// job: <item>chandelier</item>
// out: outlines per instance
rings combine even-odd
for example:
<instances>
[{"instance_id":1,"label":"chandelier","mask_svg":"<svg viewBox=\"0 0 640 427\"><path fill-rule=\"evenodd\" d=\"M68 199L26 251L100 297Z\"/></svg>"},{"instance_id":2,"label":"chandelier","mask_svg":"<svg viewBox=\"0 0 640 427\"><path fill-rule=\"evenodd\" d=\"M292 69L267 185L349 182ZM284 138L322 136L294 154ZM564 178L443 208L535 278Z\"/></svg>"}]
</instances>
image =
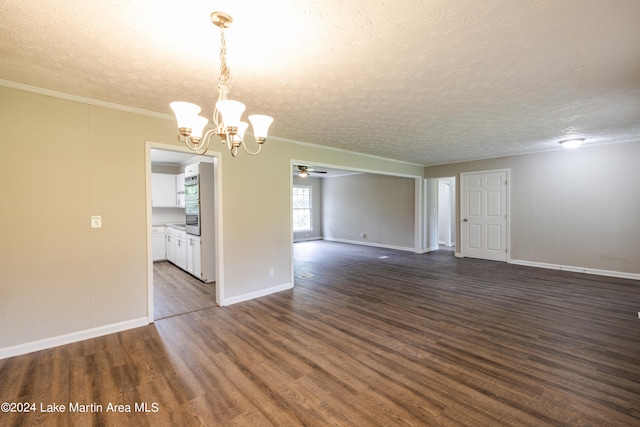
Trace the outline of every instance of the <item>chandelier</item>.
<instances>
[{"instance_id":1,"label":"chandelier","mask_svg":"<svg viewBox=\"0 0 640 427\"><path fill-rule=\"evenodd\" d=\"M188 148L199 154L204 154L209 147L210 141L213 135L218 135L222 143L227 145L233 157L237 155L240 145L250 156L259 154L266 140L268 129L273 121L272 117L264 115L249 115L248 118L252 125L254 137L258 146L257 151L250 151L247 147L244 140L244 134L248 127L248 123L241 121L241 117L246 107L243 103L227 99L231 88L232 77L226 62L226 42L223 29L230 27L233 22L231 16L223 12L212 12L211 17L212 23L220 28L221 45L220 50L220 74L217 85L218 97L213 115L213 122L216 129L210 129L203 135L204 129L208 122L207 118L199 115L201 108L197 105L186 102L172 102L170 106L176 116L178 126L180 133L185 139L185 143Z\"/></svg>"}]
</instances>

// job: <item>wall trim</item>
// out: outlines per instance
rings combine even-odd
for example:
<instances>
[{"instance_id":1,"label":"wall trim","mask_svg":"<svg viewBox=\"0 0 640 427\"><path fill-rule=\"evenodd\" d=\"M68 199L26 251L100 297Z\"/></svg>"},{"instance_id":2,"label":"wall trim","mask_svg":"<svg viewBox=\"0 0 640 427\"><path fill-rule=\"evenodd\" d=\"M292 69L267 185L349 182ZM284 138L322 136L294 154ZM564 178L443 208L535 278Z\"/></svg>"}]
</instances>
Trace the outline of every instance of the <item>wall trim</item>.
<instances>
[{"instance_id":1,"label":"wall trim","mask_svg":"<svg viewBox=\"0 0 640 427\"><path fill-rule=\"evenodd\" d=\"M323 240L331 241L336 242L343 243L360 245L377 247L389 249L405 251L412 252L416 252L416 248L412 247L406 247L396 246L371 242L361 241L355 241L346 239L342 239L330 237L324 237Z\"/></svg>"},{"instance_id":2,"label":"wall trim","mask_svg":"<svg viewBox=\"0 0 640 427\"><path fill-rule=\"evenodd\" d=\"M245 294L240 295L235 297L227 298L222 301L221 302L220 306L226 306L250 300L286 290L294 288L293 283L284 283L286 284L279 285L272 287Z\"/></svg>"},{"instance_id":3,"label":"wall trim","mask_svg":"<svg viewBox=\"0 0 640 427\"><path fill-rule=\"evenodd\" d=\"M319 240L323 240L323 237L317 236L313 236L315 237L294 238L294 243L301 242L312 241Z\"/></svg>"},{"instance_id":4,"label":"wall trim","mask_svg":"<svg viewBox=\"0 0 640 427\"><path fill-rule=\"evenodd\" d=\"M589 274L635 280L640 280L640 274L616 271L581 267L563 265L539 262L522 260L511 259L509 263L513 264L534 267L559 270Z\"/></svg>"},{"instance_id":5,"label":"wall trim","mask_svg":"<svg viewBox=\"0 0 640 427\"><path fill-rule=\"evenodd\" d=\"M74 102L128 112L162 119L175 120L173 115L161 113L130 106L100 100L61 92L24 84L6 80L0 79L0 86L24 91Z\"/></svg>"},{"instance_id":6,"label":"wall trim","mask_svg":"<svg viewBox=\"0 0 640 427\"><path fill-rule=\"evenodd\" d=\"M111 334L139 327L145 326L151 323L147 317L142 317L136 319L110 324L66 334L29 342L5 348L0 348L0 360L33 352L47 349L76 342Z\"/></svg>"}]
</instances>

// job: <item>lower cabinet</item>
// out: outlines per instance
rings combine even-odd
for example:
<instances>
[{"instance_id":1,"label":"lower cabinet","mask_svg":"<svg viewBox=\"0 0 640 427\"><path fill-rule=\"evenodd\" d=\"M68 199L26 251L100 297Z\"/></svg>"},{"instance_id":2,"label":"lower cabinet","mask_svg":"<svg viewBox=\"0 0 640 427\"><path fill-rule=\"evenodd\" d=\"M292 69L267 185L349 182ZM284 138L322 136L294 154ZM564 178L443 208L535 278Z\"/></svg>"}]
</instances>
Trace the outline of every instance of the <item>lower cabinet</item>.
<instances>
[{"instance_id":1,"label":"lower cabinet","mask_svg":"<svg viewBox=\"0 0 640 427\"><path fill-rule=\"evenodd\" d=\"M165 239L166 239L166 259L171 262L175 264L176 262L176 254L177 242L176 244L177 239L175 235L167 231Z\"/></svg>"},{"instance_id":2,"label":"lower cabinet","mask_svg":"<svg viewBox=\"0 0 640 427\"><path fill-rule=\"evenodd\" d=\"M188 235L187 239L186 250L186 270L193 275L199 278L202 276L201 269L201 241L200 237Z\"/></svg>"},{"instance_id":3,"label":"lower cabinet","mask_svg":"<svg viewBox=\"0 0 640 427\"><path fill-rule=\"evenodd\" d=\"M181 268L186 270L187 247L186 236L185 232L171 227L167 227L166 236L166 259Z\"/></svg>"},{"instance_id":4,"label":"lower cabinet","mask_svg":"<svg viewBox=\"0 0 640 427\"><path fill-rule=\"evenodd\" d=\"M167 225L166 231L165 240L166 259L175 265L193 275L199 279L202 279L201 256L201 237L187 234L183 231Z\"/></svg>"},{"instance_id":5,"label":"lower cabinet","mask_svg":"<svg viewBox=\"0 0 640 427\"><path fill-rule=\"evenodd\" d=\"M175 264L184 270L186 270L186 264L187 250L186 239L179 236L176 240L176 257Z\"/></svg>"},{"instance_id":6,"label":"lower cabinet","mask_svg":"<svg viewBox=\"0 0 640 427\"><path fill-rule=\"evenodd\" d=\"M152 226L152 247L153 261L161 261L167 259L166 254L166 243L165 226Z\"/></svg>"}]
</instances>

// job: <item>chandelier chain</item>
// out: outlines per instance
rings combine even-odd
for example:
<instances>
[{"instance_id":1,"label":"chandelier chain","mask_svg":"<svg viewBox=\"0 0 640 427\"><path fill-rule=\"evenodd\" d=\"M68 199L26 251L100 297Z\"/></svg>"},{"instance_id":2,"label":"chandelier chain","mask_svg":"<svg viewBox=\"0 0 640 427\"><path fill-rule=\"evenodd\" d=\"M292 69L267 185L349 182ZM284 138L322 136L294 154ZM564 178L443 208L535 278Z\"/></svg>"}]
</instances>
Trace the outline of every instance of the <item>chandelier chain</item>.
<instances>
[{"instance_id":1,"label":"chandelier chain","mask_svg":"<svg viewBox=\"0 0 640 427\"><path fill-rule=\"evenodd\" d=\"M225 95L230 92L232 79L229 67L227 66L226 57L226 40L224 34L224 28L222 27L220 28L221 40L221 44L220 53L219 57L221 62L220 69L220 73L218 87L219 91L224 92ZM226 99L226 96L223 98Z\"/></svg>"}]
</instances>

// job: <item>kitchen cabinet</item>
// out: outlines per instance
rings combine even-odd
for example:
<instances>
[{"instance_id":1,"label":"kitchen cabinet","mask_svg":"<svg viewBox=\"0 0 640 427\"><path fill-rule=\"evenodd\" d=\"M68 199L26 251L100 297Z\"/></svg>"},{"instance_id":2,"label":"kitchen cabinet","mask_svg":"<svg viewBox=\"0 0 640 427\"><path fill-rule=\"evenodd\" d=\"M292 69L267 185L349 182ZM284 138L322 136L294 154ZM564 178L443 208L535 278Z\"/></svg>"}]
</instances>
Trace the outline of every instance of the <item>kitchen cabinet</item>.
<instances>
[{"instance_id":1,"label":"kitchen cabinet","mask_svg":"<svg viewBox=\"0 0 640 427\"><path fill-rule=\"evenodd\" d=\"M169 262L176 263L176 246L177 248L176 238L173 234L167 233L165 237L166 245L166 258Z\"/></svg>"},{"instance_id":2,"label":"kitchen cabinet","mask_svg":"<svg viewBox=\"0 0 640 427\"><path fill-rule=\"evenodd\" d=\"M186 270L193 275L201 279L202 274L201 261L201 241L200 237L191 235L187 235L186 254Z\"/></svg>"},{"instance_id":3,"label":"kitchen cabinet","mask_svg":"<svg viewBox=\"0 0 640 427\"><path fill-rule=\"evenodd\" d=\"M166 252L166 243L165 226L152 226L152 247L153 261L161 261L167 259Z\"/></svg>"},{"instance_id":4,"label":"kitchen cabinet","mask_svg":"<svg viewBox=\"0 0 640 427\"><path fill-rule=\"evenodd\" d=\"M184 208L185 206L185 186L184 188L185 180L185 175L186 174L182 173L175 176L176 184L176 192L177 206Z\"/></svg>"},{"instance_id":5,"label":"kitchen cabinet","mask_svg":"<svg viewBox=\"0 0 640 427\"><path fill-rule=\"evenodd\" d=\"M152 207L177 207L176 176L172 174L152 173L152 186L151 190L152 196Z\"/></svg>"},{"instance_id":6,"label":"kitchen cabinet","mask_svg":"<svg viewBox=\"0 0 640 427\"><path fill-rule=\"evenodd\" d=\"M176 238L176 260L175 264L182 269L185 270L187 269L186 261L187 255L187 246L186 239L181 237Z\"/></svg>"},{"instance_id":7,"label":"kitchen cabinet","mask_svg":"<svg viewBox=\"0 0 640 427\"><path fill-rule=\"evenodd\" d=\"M186 271L202 281L212 281L211 277L205 277L202 270L203 250L203 244L200 236L191 235L186 233L182 226L167 225L165 233L166 255L166 259L178 267Z\"/></svg>"},{"instance_id":8,"label":"kitchen cabinet","mask_svg":"<svg viewBox=\"0 0 640 427\"><path fill-rule=\"evenodd\" d=\"M199 163L194 163L196 164L187 165L185 168L185 176L195 176L200 174L200 170Z\"/></svg>"},{"instance_id":9,"label":"kitchen cabinet","mask_svg":"<svg viewBox=\"0 0 640 427\"><path fill-rule=\"evenodd\" d=\"M166 252L167 260L184 270L187 270L187 240L185 231L172 226L167 226L166 233Z\"/></svg>"}]
</instances>

